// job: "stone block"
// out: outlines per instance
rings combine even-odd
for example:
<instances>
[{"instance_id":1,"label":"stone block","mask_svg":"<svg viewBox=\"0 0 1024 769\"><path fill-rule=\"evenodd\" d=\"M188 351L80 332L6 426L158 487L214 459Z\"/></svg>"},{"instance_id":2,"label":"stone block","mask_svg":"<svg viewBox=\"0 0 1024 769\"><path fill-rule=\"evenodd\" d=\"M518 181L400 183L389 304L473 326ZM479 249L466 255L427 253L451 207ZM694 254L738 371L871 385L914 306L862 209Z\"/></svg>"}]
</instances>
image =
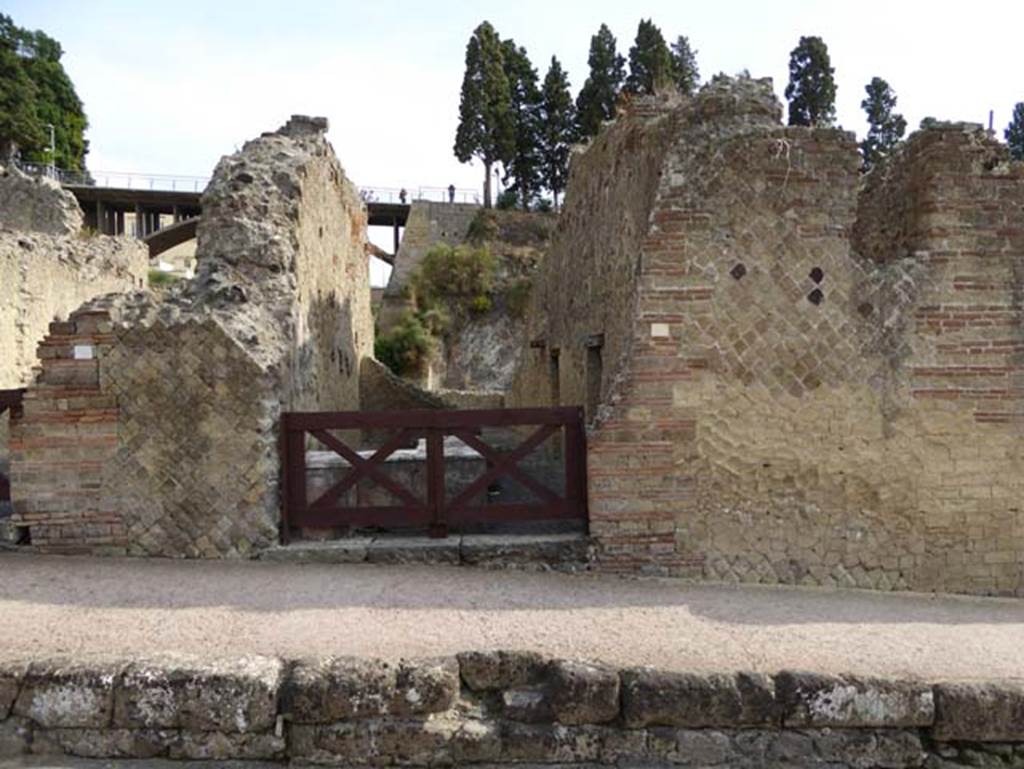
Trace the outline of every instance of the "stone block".
<instances>
[{"instance_id":1,"label":"stone block","mask_svg":"<svg viewBox=\"0 0 1024 769\"><path fill-rule=\"evenodd\" d=\"M360 719L391 715L414 715L441 712L451 708L459 692L458 664L453 657L395 664L384 661L347 658L329 658L315 661L301 661L296 664L282 692L283 709L295 723L322 724L351 719Z\"/></svg>"},{"instance_id":2,"label":"stone block","mask_svg":"<svg viewBox=\"0 0 1024 769\"><path fill-rule=\"evenodd\" d=\"M547 671L547 660L539 653L527 651L497 650L495 651L475 651L462 653L457 655L461 677L467 686L474 691L492 691L525 686L539 682Z\"/></svg>"},{"instance_id":3,"label":"stone block","mask_svg":"<svg viewBox=\"0 0 1024 769\"><path fill-rule=\"evenodd\" d=\"M773 682L769 677L744 672L736 675L661 672L646 668L626 670L622 675L622 699L623 717L627 726L636 728L651 725L678 726L692 728L773 725L778 721Z\"/></svg>"},{"instance_id":4,"label":"stone block","mask_svg":"<svg viewBox=\"0 0 1024 769\"><path fill-rule=\"evenodd\" d=\"M1002 681L997 683L942 683L935 686L935 703L936 715L933 733L936 738L942 740L958 740L978 742L1024 741L1024 683L1017 681Z\"/></svg>"},{"instance_id":5,"label":"stone block","mask_svg":"<svg viewBox=\"0 0 1024 769\"><path fill-rule=\"evenodd\" d=\"M390 564L422 563L454 565L460 563L460 538L434 539L423 537L383 537L374 540L367 551L367 561L371 563Z\"/></svg>"},{"instance_id":6,"label":"stone block","mask_svg":"<svg viewBox=\"0 0 1024 769\"><path fill-rule=\"evenodd\" d=\"M0 720L0 760L24 755L29 752L32 739L32 728L31 723L24 719L11 718L4 720Z\"/></svg>"},{"instance_id":7,"label":"stone block","mask_svg":"<svg viewBox=\"0 0 1024 769\"><path fill-rule=\"evenodd\" d=\"M169 752L169 758L173 760L221 761L230 760L277 760L284 757L287 745L283 736L279 737L272 733L252 734L182 731L172 743Z\"/></svg>"},{"instance_id":8,"label":"stone block","mask_svg":"<svg viewBox=\"0 0 1024 769\"><path fill-rule=\"evenodd\" d=\"M396 764L418 766L451 765L454 761L453 755L461 722L442 718L405 720L375 719L319 725L302 725L291 728L290 757L301 761L347 766L367 764Z\"/></svg>"},{"instance_id":9,"label":"stone block","mask_svg":"<svg viewBox=\"0 0 1024 769\"><path fill-rule=\"evenodd\" d=\"M28 718L41 726L51 728L69 727L88 728L100 728L110 726L113 714L114 684L121 671L121 666L100 663L80 664L64 660L31 664L22 681L21 688L13 708L14 714Z\"/></svg>"},{"instance_id":10,"label":"stone block","mask_svg":"<svg viewBox=\"0 0 1024 769\"><path fill-rule=\"evenodd\" d=\"M21 682L28 668L28 663L5 662L0 664L0 721L7 718L16 700Z\"/></svg>"},{"instance_id":11,"label":"stone block","mask_svg":"<svg viewBox=\"0 0 1024 769\"><path fill-rule=\"evenodd\" d=\"M502 716L513 721L528 723L535 723L550 722L553 718L553 710L548 687L544 685L514 688L504 690L501 695L502 705Z\"/></svg>"},{"instance_id":12,"label":"stone block","mask_svg":"<svg viewBox=\"0 0 1024 769\"><path fill-rule=\"evenodd\" d=\"M934 721L935 711L932 687L920 682L871 679L848 676L829 676L812 673L786 671L775 676L775 690L785 727L929 727Z\"/></svg>"},{"instance_id":13,"label":"stone block","mask_svg":"<svg viewBox=\"0 0 1024 769\"><path fill-rule=\"evenodd\" d=\"M294 563L323 563L327 564L344 563L360 563L366 561L369 545L373 541L369 538L345 538L312 543L296 543L286 546L270 548L260 553L259 560Z\"/></svg>"},{"instance_id":14,"label":"stone block","mask_svg":"<svg viewBox=\"0 0 1024 769\"><path fill-rule=\"evenodd\" d=\"M98 729L57 728L53 729L38 729L34 731L31 752L40 755L68 755L91 759L116 758L148 759L167 755L169 746L177 737L177 732L173 730L127 729L108 728Z\"/></svg>"},{"instance_id":15,"label":"stone block","mask_svg":"<svg viewBox=\"0 0 1024 769\"><path fill-rule=\"evenodd\" d=\"M221 663L200 663L190 660L173 660L133 663L126 668L115 695L114 725L126 728L178 728L195 731L254 732L269 730L275 726L278 694L282 677L282 662L275 658L252 656Z\"/></svg>"},{"instance_id":16,"label":"stone block","mask_svg":"<svg viewBox=\"0 0 1024 769\"><path fill-rule=\"evenodd\" d=\"M618 671L603 665L574 661L560 660L552 663L549 673L550 706L555 719L562 724L598 724L614 720L619 715L620 681Z\"/></svg>"}]
</instances>

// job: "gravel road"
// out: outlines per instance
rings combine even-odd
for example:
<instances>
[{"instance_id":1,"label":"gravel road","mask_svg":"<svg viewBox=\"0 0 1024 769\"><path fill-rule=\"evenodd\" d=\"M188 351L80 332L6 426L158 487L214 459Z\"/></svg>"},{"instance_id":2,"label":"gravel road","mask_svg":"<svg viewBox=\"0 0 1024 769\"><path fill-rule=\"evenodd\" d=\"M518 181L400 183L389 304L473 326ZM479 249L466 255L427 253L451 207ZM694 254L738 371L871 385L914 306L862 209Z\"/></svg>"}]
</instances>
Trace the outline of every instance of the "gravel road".
<instances>
[{"instance_id":1,"label":"gravel road","mask_svg":"<svg viewBox=\"0 0 1024 769\"><path fill-rule=\"evenodd\" d=\"M628 580L597 576L481 570L435 566L313 565L259 562L219 562L63 557L0 553L0 658L144 656L170 652L221 658L249 653L289 656L337 654L392 658L447 654L470 649L532 649L559 656L595 659L618 665L643 664L668 669L773 671L784 668L922 678L1024 678L1024 600L792 588L685 584L674 580Z\"/></svg>"}]
</instances>

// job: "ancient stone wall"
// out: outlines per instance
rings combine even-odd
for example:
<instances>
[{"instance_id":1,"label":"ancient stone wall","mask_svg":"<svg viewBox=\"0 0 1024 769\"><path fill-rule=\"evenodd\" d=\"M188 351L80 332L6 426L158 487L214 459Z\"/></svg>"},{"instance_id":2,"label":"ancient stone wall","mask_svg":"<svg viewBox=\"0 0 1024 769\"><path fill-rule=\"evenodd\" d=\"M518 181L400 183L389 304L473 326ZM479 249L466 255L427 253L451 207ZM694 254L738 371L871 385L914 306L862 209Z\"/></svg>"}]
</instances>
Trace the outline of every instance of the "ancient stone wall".
<instances>
[{"instance_id":1,"label":"ancient stone wall","mask_svg":"<svg viewBox=\"0 0 1024 769\"><path fill-rule=\"evenodd\" d=\"M576 257L575 271L599 282L617 271L634 275L637 288L616 289L613 300L596 301L583 291L558 299L571 280L548 279L547 321L534 337L560 348L560 402L595 404L588 454L591 530L602 544L600 561L606 569L682 574L716 579L1024 595L1024 519L1020 430L1022 325L1020 260L1024 250L1024 167L1006 162L1005 150L976 127L942 124L912 136L888 166L874 170L861 189L854 137L838 130L781 127L781 110L766 82L717 78L692 101L662 108L644 125L627 113L575 162L564 226L583 217L578 235L558 244L551 263ZM587 239L585 232L624 199L598 182L616 159L589 166L589 153L617 143L623 166L653 163L657 189L635 217L640 229L634 249L622 249L615 238ZM632 156L625 141L631 132L662 137L669 125L670 145ZM606 304L636 295L619 327L594 323ZM547 353L535 342L533 363L520 380L541 393ZM604 363L600 385L580 385L580 361ZM560 313L583 321L567 329Z\"/></svg>"},{"instance_id":2,"label":"ancient stone wall","mask_svg":"<svg viewBox=\"0 0 1024 769\"><path fill-rule=\"evenodd\" d=\"M203 200L204 215L199 234L197 276L161 297L146 293L104 296L72 313L68 323L54 325L39 350L44 371L27 393L25 413L12 427L12 483L16 522L29 527L33 544L41 549L203 557L243 555L273 542L277 536L279 463L277 425L284 409L357 410L360 361L371 354L373 339L365 249L366 212L323 135L327 121L295 117L278 132L265 134L220 163Z\"/></svg>"},{"instance_id":3,"label":"ancient stone wall","mask_svg":"<svg viewBox=\"0 0 1024 769\"><path fill-rule=\"evenodd\" d=\"M425 660L391 662L340 658L289 660L257 656L217 663L175 658L94 664L59 660L0 663L0 757L27 761L30 755L223 761L241 759L337 766L572 766L887 767L1017 766L1024 757L1024 690L1018 682L938 683L787 672L773 674L673 672L642 668L618 669L594 662L546 659L534 653L489 651Z\"/></svg>"},{"instance_id":4,"label":"ancient stone wall","mask_svg":"<svg viewBox=\"0 0 1024 769\"><path fill-rule=\"evenodd\" d=\"M114 291L129 291L145 286L148 266L148 254L144 246L132 239L95 236L81 231L81 213L73 196L52 183L30 178L16 171L0 169L0 388L14 388L26 384L36 363L35 346L44 336L51 321L65 319L68 313L92 297Z\"/></svg>"},{"instance_id":5,"label":"ancient stone wall","mask_svg":"<svg viewBox=\"0 0 1024 769\"><path fill-rule=\"evenodd\" d=\"M76 235L82 230L83 215L78 203L72 194L63 190L56 181L46 178L28 176L16 168L0 166L0 229L34 232L57 236Z\"/></svg>"}]
</instances>

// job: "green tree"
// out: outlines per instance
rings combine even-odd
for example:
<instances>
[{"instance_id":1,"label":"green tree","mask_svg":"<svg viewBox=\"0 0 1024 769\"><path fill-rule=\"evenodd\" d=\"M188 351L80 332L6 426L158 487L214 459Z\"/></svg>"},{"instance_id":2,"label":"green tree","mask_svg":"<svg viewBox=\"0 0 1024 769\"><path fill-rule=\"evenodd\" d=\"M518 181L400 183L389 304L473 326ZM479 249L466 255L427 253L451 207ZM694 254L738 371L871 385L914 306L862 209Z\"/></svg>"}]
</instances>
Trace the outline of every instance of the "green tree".
<instances>
[{"instance_id":1,"label":"green tree","mask_svg":"<svg viewBox=\"0 0 1024 769\"><path fill-rule=\"evenodd\" d=\"M1015 105L1011 121L1004 132L1004 137L1009 147L1011 155L1015 160L1020 160L1024 161L1024 102L1020 102Z\"/></svg>"},{"instance_id":2,"label":"green tree","mask_svg":"<svg viewBox=\"0 0 1024 769\"><path fill-rule=\"evenodd\" d=\"M827 47L819 36L803 36L790 54L789 71L789 82L784 93L789 103L789 126L827 126L832 124L835 118L835 103L836 87Z\"/></svg>"},{"instance_id":3,"label":"green tree","mask_svg":"<svg viewBox=\"0 0 1024 769\"><path fill-rule=\"evenodd\" d=\"M512 151L504 161L506 173L502 181L514 192L523 210L527 210L541 183L541 157L540 144L542 97L538 84L538 74L529 59L526 49L517 45L510 39L502 42L502 60L510 91L510 105L514 134L514 143Z\"/></svg>"},{"instance_id":4,"label":"green tree","mask_svg":"<svg viewBox=\"0 0 1024 769\"><path fill-rule=\"evenodd\" d=\"M865 88L867 96L861 103L861 107L865 110L869 123L868 133L860 145L865 170L869 170L880 160L888 156L904 135L906 128L906 121L901 114L894 112L897 97L887 82L881 78L875 76Z\"/></svg>"},{"instance_id":5,"label":"green tree","mask_svg":"<svg viewBox=\"0 0 1024 769\"><path fill-rule=\"evenodd\" d=\"M544 184L553 194L554 208L558 208L558 196L565 188L567 182L570 151L574 136L576 116L567 76L556 57L552 56L549 68L544 79L542 89L542 114L540 138L541 170Z\"/></svg>"},{"instance_id":6,"label":"green tree","mask_svg":"<svg viewBox=\"0 0 1024 769\"><path fill-rule=\"evenodd\" d=\"M43 138L35 103L36 91L35 85L25 72L22 61L15 49L0 39L0 162L8 162L17 152L19 148L31 148L41 146Z\"/></svg>"},{"instance_id":7,"label":"green tree","mask_svg":"<svg viewBox=\"0 0 1024 769\"><path fill-rule=\"evenodd\" d=\"M84 134L88 124L81 101L60 61L64 53L59 43L41 31L30 31L17 27L9 16L0 14L0 46L6 50L0 76L0 93L6 98L15 101L11 94L19 94L16 105L10 108L5 107L0 118L0 143L5 143L9 152L16 146L22 150L26 158L38 162L51 163L68 170L84 170L87 145ZM24 126L29 113L35 114L28 131L18 131L10 126L19 123ZM23 89L23 78L15 72L19 64L21 72L32 83L31 95ZM49 142L49 126L53 126L56 152L51 158Z\"/></svg>"},{"instance_id":8,"label":"green tree","mask_svg":"<svg viewBox=\"0 0 1024 769\"><path fill-rule=\"evenodd\" d=\"M680 35L671 47L671 52L673 76L679 91L685 95L693 95L700 83L700 76L696 56L697 52L692 49L687 37Z\"/></svg>"},{"instance_id":9,"label":"green tree","mask_svg":"<svg viewBox=\"0 0 1024 769\"><path fill-rule=\"evenodd\" d=\"M454 146L454 154L463 164L475 157L481 160L484 166L484 206L491 207L491 172L494 164L508 159L515 149L515 128L511 107L511 97L508 79L504 71L501 42L493 27L485 21L474 30L466 49L466 67L461 90L459 120Z\"/></svg>"},{"instance_id":10,"label":"green tree","mask_svg":"<svg viewBox=\"0 0 1024 769\"><path fill-rule=\"evenodd\" d=\"M597 33L591 39L588 61L589 74L576 100L577 130L579 139L586 139L597 135L602 122L614 118L616 102L625 74L624 68L625 60L616 50L616 39L606 25L602 24Z\"/></svg>"},{"instance_id":11,"label":"green tree","mask_svg":"<svg viewBox=\"0 0 1024 769\"><path fill-rule=\"evenodd\" d=\"M672 55L659 28L649 19L640 21L634 45L630 48L629 55L630 70L625 85L625 90L639 94L653 94L655 89L674 79L674 72Z\"/></svg>"}]
</instances>

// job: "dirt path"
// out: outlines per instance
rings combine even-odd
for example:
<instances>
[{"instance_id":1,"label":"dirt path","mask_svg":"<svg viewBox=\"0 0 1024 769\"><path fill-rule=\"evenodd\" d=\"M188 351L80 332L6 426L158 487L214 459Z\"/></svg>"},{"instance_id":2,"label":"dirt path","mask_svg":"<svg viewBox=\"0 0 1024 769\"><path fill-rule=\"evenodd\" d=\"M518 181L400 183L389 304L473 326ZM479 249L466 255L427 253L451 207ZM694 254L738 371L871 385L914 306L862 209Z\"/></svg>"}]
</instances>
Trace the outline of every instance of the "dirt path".
<instances>
[{"instance_id":1,"label":"dirt path","mask_svg":"<svg viewBox=\"0 0 1024 769\"><path fill-rule=\"evenodd\" d=\"M482 648L527 648L562 656L689 670L742 669L769 671L785 668L929 678L1024 678L1024 601L804 589L691 585L665 580L634 581L600 577L489 571L431 566L318 565L44 557L0 553L0 658L27 658L66 654L82 658L176 652L222 657L248 653L302 655L426 656Z\"/></svg>"}]
</instances>

